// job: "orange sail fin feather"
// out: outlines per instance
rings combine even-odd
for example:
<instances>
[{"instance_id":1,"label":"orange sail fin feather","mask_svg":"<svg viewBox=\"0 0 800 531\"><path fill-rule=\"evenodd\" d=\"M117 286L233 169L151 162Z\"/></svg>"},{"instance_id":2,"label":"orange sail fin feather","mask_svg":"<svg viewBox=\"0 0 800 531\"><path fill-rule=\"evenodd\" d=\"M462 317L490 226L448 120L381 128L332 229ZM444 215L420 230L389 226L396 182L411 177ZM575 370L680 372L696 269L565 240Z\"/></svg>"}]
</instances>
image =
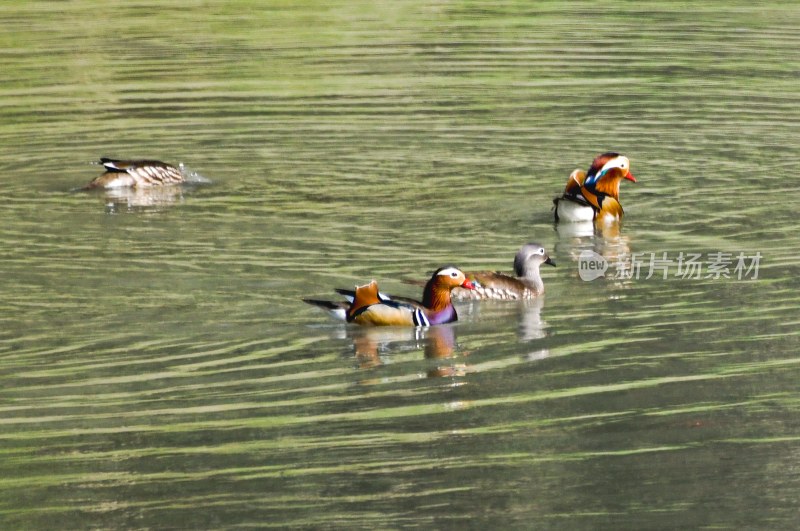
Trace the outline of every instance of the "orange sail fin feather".
<instances>
[{"instance_id":1,"label":"orange sail fin feather","mask_svg":"<svg viewBox=\"0 0 800 531\"><path fill-rule=\"evenodd\" d=\"M355 313L368 306L380 303L381 301L378 296L378 286L377 282L373 280L368 284L356 287L353 301L348 312L348 319L352 319Z\"/></svg>"},{"instance_id":2,"label":"orange sail fin feather","mask_svg":"<svg viewBox=\"0 0 800 531\"><path fill-rule=\"evenodd\" d=\"M570 175L567 182L564 193L566 195L575 195L579 194L581 186L582 187L587 174L586 171L579 169L575 169Z\"/></svg>"}]
</instances>

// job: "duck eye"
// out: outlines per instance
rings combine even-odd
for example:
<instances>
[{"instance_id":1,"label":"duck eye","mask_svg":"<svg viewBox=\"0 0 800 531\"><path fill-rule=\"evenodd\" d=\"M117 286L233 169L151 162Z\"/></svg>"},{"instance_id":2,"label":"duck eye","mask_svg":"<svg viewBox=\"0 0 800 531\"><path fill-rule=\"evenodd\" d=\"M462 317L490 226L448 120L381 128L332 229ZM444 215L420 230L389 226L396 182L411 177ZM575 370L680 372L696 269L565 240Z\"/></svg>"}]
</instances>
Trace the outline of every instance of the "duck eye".
<instances>
[{"instance_id":1,"label":"duck eye","mask_svg":"<svg viewBox=\"0 0 800 531\"><path fill-rule=\"evenodd\" d=\"M451 272L451 278L456 278L458 276L456 272L455 271Z\"/></svg>"}]
</instances>

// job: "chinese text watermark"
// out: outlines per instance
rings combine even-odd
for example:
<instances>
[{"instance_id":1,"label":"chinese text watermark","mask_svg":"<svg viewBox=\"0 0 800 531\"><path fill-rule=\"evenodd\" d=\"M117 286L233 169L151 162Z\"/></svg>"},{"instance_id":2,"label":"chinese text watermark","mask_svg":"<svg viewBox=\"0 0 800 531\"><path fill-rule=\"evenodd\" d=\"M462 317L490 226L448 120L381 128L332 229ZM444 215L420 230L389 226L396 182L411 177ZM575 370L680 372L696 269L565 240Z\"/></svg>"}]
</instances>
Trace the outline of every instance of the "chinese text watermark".
<instances>
[{"instance_id":1,"label":"chinese text watermark","mask_svg":"<svg viewBox=\"0 0 800 531\"><path fill-rule=\"evenodd\" d=\"M610 262L600 254L589 250L583 250L579 256L578 262L580 279L590 281L600 277L619 279L649 279L655 277L665 279L671 278L692 279L723 279L754 280L758 279L758 270L762 256L759 251L754 254L723 252L700 253L682 252L670 255L666 252L643 252L621 255Z\"/></svg>"}]
</instances>

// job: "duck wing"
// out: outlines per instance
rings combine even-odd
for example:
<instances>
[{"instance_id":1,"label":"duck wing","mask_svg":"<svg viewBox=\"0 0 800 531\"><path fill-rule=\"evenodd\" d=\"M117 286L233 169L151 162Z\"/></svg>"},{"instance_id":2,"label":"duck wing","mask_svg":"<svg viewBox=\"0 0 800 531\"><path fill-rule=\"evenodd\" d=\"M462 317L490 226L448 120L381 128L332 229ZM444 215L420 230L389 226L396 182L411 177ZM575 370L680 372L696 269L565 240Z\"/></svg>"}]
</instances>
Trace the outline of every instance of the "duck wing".
<instances>
[{"instance_id":1,"label":"duck wing","mask_svg":"<svg viewBox=\"0 0 800 531\"><path fill-rule=\"evenodd\" d=\"M174 184L184 182L185 178L180 169L170 164L155 160L125 160L113 159L102 157L100 163L106 171L106 174L111 174L117 177L121 174L127 174L132 177L136 185L141 186L147 186L169 184ZM91 186L95 187L99 185L93 182Z\"/></svg>"},{"instance_id":2,"label":"duck wing","mask_svg":"<svg viewBox=\"0 0 800 531\"><path fill-rule=\"evenodd\" d=\"M517 300L531 297L533 293L532 287L519 278L499 272L483 271L466 273L467 277L475 286L473 290L468 290L456 287L452 292L453 298L464 300L470 299L479 300L483 299L506 300Z\"/></svg>"},{"instance_id":3,"label":"duck wing","mask_svg":"<svg viewBox=\"0 0 800 531\"><path fill-rule=\"evenodd\" d=\"M400 302L389 300L391 301L382 302L361 307L352 313L349 319L352 322L363 325L386 326L429 326L430 323L424 311L420 308L416 308Z\"/></svg>"},{"instance_id":4,"label":"duck wing","mask_svg":"<svg viewBox=\"0 0 800 531\"><path fill-rule=\"evenodd\" d=\"M484 288L518 290L523 290L529 287L524 281L517 277L500 272L493 272L485 271L481 272L468 273L470 280Z\"/></svg>"}]
</instances>

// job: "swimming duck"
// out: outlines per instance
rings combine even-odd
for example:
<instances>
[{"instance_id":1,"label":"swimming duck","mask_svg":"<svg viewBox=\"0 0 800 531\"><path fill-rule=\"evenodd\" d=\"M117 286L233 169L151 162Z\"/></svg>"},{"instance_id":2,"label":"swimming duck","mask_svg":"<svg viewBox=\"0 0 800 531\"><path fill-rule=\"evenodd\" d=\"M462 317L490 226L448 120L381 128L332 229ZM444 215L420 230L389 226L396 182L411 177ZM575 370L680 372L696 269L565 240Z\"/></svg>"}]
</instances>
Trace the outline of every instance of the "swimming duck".
<instances>
[{"instance_id":1,"label":"swimming duck","mask_svg":"<svg viewBox=\"0 0 800 531\"><path fill-rule=\"evenodd\" d=\"M544 293L544 285L540 273L540 265L544 263L553 266L557 264L548 256L543 246L534 242L524 244L514 257L514 276L498 272L485 271L479 272L466 272L466 277L474 286L474 290L466 290L459 288L455 288L452 293L453 298L460 300L474 299L516 300L533 298Z\"/></svg>"},{"instance_id":2,"label":"swimming duck","mask_svg":"<svg viewBox=\"0 0 800 531\"><path fill-rule=\"evenodd\" d=\"M146 187L185 183L186 179L182 164L177 167L160 161L150 160L118 160L102 157L99 162L107 171L93 180L83 188L88 189L97 188Z\"/></svg>"},{"instance_id":3,"label":"swimming duck","mask_svg":"<svg viewBox=\"0 0 800 531\"><path fill-rule=\"evenodd\" d=\"M628 158L617 153L609 152L597 156L587 172L580 170L574 170L568 180L563 194L553 200L555 207L555 220L572 222L591 221L606 223L620 220L623 216L623 210L619 200L619 190L620 182L624 179L637 182L630 170L630 162Z\"/></svg>"},{"instance_id":4,"label":"swimming duck","mask_svg":"<svg viewBox=\"0 0 800 531\"><path fill-rule=\"evenodd\" d=\"M385 326L427 326L457 321L457 313L451 302L451 290L457 287L469 290L475 288L460 269L452 266L446 266L437 270L426 284L423 293L422 302L402 297L391 297L378 291L378 283L373 280L368 284L356 287L355 291L337 289L336 291L346 297L347 301L343 302L309 299L304 299L304 302L323 308L336 318L362 325Z\"/></svg>"}]
</instances>

